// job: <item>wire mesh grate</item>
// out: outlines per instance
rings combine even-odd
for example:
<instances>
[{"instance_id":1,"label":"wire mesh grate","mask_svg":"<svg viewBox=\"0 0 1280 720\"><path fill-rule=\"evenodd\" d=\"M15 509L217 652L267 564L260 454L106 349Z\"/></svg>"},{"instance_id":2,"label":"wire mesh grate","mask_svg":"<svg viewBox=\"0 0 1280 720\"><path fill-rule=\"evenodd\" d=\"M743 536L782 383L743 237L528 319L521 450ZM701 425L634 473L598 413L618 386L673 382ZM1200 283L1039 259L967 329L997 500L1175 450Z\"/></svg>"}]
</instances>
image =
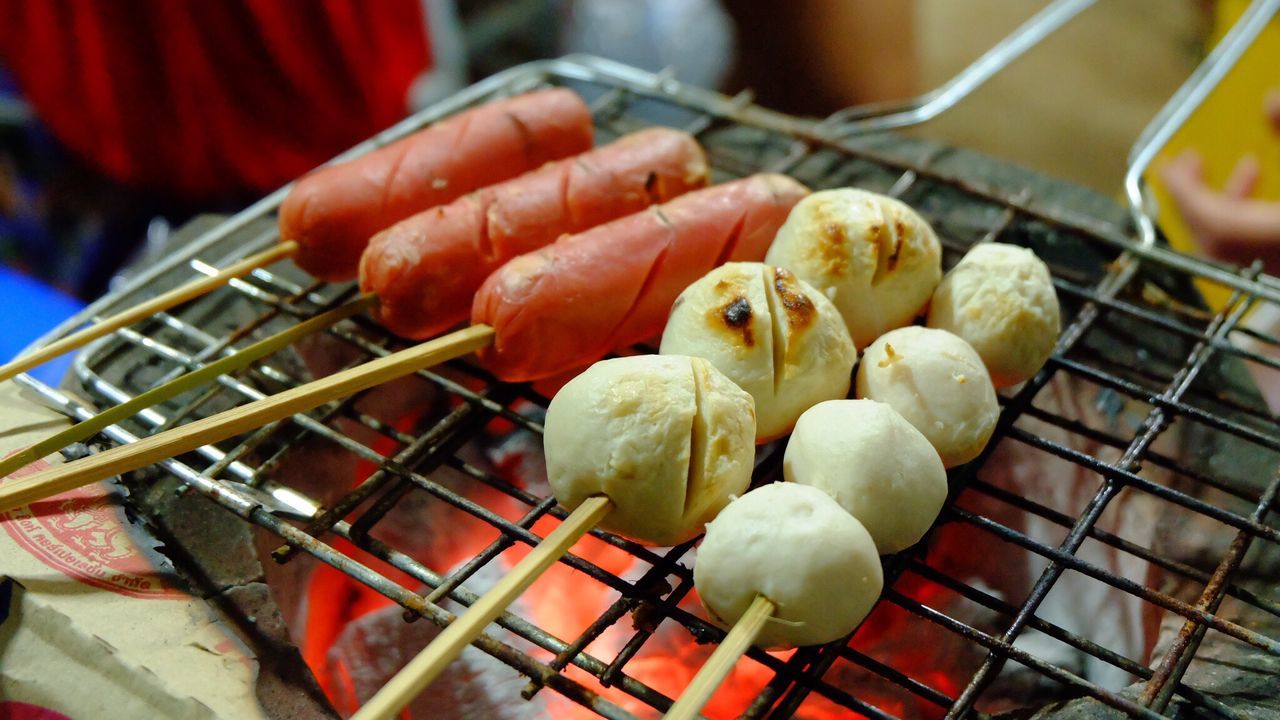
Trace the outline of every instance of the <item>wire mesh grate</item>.
<instances>
[{"instance_id":1,"label":"wire mesh grate","mask_svg":"<svg viewBox=\"0 0 1280 720\"><path fill-rule=\"evenodd\" d=\"M1053 359L1035 378L1003 395L998 435L981 459L950 472L951 496L938 524L922 546L885 560L885 594L873 615L846 641L781 655L752 650L744 662L753 683L732 711L747 717L828 717L847 709L872 718L988 715L1056 699L1089 698L1134 717L1163 717L1173 701L1240 718L1230 704L1199 690L1187 667L1209 637L1280 656L1280 597L1254 573L1240 571L1251 542L1275 551L1280 430L1257 388L1280 379L1280 341L1249 323L1277 306L1280 284L1253 268L1232 269L1140 250L1127 240L1123 212L1096 197L953 148L879 134L830 142L816 124L762 110L746 96L728 98L600 61L572 58L520 68L487 81L375 139L388 142L445 112L545 85L570 85L590 100L601 143L649 124L673 125L695 133L708 151L715 182L763 171L786 172L816 189L852 185L899 196L935 225L948 268L974 243L997 241L1031 246L1050 266L1064 311L1063 333ZM188 486L282 540L279 563L306 554L339 569L421 617L440 625L452 618L436 601L470 605L481 578L505 552L537 543L536 523L565 515L540 485L501 463L502 443L516 437L536 445L546 400L542 385L502 385L478 367L463 361L417 373L391 393L375 388L162 464ZM591 533L601 549L565 557L577 583L607 595L596 614L569 633L551 633L529 608L518 608L498 620L506 634L484 636L476 645L529 678L526 698L547 686L579 708L616 719L664 711L680 687L641 670L646 658L674 643L700 649L722 637L692 606L691 543L671 549L647 548L602 532ZM315 283L290 265L276 264L181 309L112 335L77 360L77 378L100 401L112 404L353 297L353 287ZM316 374L358 365L404 346L366 317L344 320L290 353L274 355L106 433L121 443L303 383ZM174 283L274 242L272 206L236 218L226 234L166 275ZM408 506L425 507L423 523L444 546L450 533L474 533L469 549L434 567L399 544L387 518ZM363 470L349 491L308 499L298 455ZM1062 608L1098 602L1100 625L1130 620L1147 630L1137 642L1115 642ZM287 487L315 516L294 520L246 496L246 485L270 492ZM781 446L759 453L756 483L780 476ZM1235 295L1218 311L1204 306L1196 287L1227 285ZM425 400L422 407L386 409L385 395L399 393ZM362 551L358 559L336 548L336 536ZM83 414L70 398L46 391ZM996 584L979 572L996 568ZM909 646L936 644L933 654Z\"/></svg>"}]
</instances>

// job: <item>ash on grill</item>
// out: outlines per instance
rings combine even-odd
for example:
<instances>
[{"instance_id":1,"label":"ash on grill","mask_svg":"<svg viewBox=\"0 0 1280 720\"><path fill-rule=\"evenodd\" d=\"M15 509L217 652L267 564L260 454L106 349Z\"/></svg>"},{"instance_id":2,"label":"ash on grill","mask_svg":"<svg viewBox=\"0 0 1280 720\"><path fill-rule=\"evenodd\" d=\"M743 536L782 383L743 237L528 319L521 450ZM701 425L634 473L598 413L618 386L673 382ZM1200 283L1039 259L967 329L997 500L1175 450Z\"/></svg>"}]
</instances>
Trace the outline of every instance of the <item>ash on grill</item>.
<instances>
[{"instance_id":1,"label":"ash on grill","mask_svg":"<svg viewBox=\"0 0 1280 720\"><path fill-rule=\"evenodd\" d=\"M983 458L950 472L952 493L938 526L919 548L885 559L886 593L850 642L780 654L750 652L706 711L710 716L915 718L1016 712L1018 717L1091 717L1106 709L1137 717L1170 716L1196 708L1230 718L1280 714L1280 702L1267 695L1280 675L1280 600L1274 585L1280 535L1273 512L1280 475L1280 431L1258 388L1280 378L1280 339L1247 326L1280 303L1280 282L1250 270L1212 266L1131 243L1124 212L1103 198L964 151L879 134L836 143L812 124L602 61L568 59L519 68L467 90L445 110L542 85L569 84L591 100L602 140L654 123L680 126L699 135L720 181L764 170L788 172L815 189L851 185L896 195L922 212L943 237L948 268L973 243L993 240L1030 246L1050 265L1065 314L1059 350L1036 379L1004 393L997 439ZM533 387L499 385L478 368L455 362L166 463L162 481L130 479L135 501L197 585L210 595L266 582L297 643L340 708L366 697L448 619L429 599L466 604L561 516L541 481L537 439L545 397ZM500 625L413 706L414 717L598 715L619 718L656 716L679 691L722 633L701 619L691 595L691 546L654 550L595 533L500 620ZM117 402L186 367L337 304L351 288L313 283L281 264L101 344L78 361L77 378L100 401ZM264 360L210 389L146 413L125 429L140 436L386 353L399 344L367 320L353 318L290 354ZM295 654L282 635L262 632L256 646L279 672L263 684L265 705L324 714L315 686L287 673ZM201 255L213 261L243 255L273 240L268 203L202 235ZM1236 291L1226 308L1206 308L1195 283L1215 283ZM762 452L756 482L779 477L780 446ZM166 280L177 283L191 275L194 264L173 267ZM433 119L431 112L391 132L383 142ZM245 502L242 481L256 486L264 506ZM314 507L337 508L308 520ZM174 499L177 485L196 490Z\"/></svg>"}]
</instances>

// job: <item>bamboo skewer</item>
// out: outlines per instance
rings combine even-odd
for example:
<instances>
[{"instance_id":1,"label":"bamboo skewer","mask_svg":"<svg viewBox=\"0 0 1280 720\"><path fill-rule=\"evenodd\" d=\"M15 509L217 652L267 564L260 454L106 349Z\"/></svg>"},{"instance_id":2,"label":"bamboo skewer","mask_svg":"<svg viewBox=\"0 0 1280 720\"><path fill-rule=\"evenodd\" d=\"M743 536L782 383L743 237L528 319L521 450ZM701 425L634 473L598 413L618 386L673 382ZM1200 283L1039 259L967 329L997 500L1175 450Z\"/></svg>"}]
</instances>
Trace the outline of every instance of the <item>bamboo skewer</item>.
<instances>
[{"instance_id":1,"label":"bamboo skewer","mask_svg":"<svg viewBox=\"0 0 1280 720\"><path fill-rule=\"evenodd\" d=\"M488 345L495 334L491 327L481 323L338 373L164 432L52 469L0 484L0 513L37 500L160 461L262 426L416 371L469 353Z\"/></svg>"},{"instance_id":2,"label":"bamboo skewer","mask_svg":"<svg viewBox=\"0 0 1280 720\"><path fill-rule=\"evenodd\" d=\"M387 720L393 718L420 693L493 621L548 568L564 555L575 542L604 518L615 507L609 498L599 495L587 499L541 542L497 584L450 624L438 637L394 676L352 716L352 720Z\"/></svg>"},{"instance_id":3,"label":"bamboo skewer","mask_svg":"<svg viewBox=\"0 0 1280 720\"><path fill-rule=\"evenodd\" d=\"M377 299L372 295L362 295L345 304L309 319L200 368L191 371L53 435L22 451L0 461L0 478L6 477L15 471L45 456L88 438L107 427L134 415L146 408L156 405L213 380L219 376L242 368L261 358L271 354L314 332L324 329L371 306Z\"/></svg>"},{"instance_id":4,"label":"bamboo skewer","mask_svg":"<svg viewBox=\"0 0 1280 720\"><path fill-rule=\"evenodd\" d=\"M747 610L708 659L682 694L664 716L665 720L691 720L697 717L700 711L740 658L754 642L767 621L777 609L776 604L762 595L757 595Z\"/></svg>"},{"instance_id":5,"label":"bamboo skewer","mask_svg":"<svg viewBox=\"0 0 1280 720\"><path fill-rule=\"evenodd\" d=\"M284 241L266 250L232 264L217 273L180 286L117 314L103 319L83 329L0 366L0 382L40 365L114 331L193 299L263 266L292 255L298 250L298 244L293 241Z\"/></svg>"}]
</instances>

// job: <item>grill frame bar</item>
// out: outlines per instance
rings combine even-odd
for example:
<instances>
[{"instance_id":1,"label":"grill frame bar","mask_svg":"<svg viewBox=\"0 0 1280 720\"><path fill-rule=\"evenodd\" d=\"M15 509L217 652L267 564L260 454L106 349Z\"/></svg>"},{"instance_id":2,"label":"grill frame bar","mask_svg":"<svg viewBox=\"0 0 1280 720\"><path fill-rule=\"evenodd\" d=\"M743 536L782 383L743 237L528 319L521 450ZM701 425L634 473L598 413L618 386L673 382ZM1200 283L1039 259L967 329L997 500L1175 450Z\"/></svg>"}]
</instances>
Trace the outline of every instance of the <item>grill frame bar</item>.
<instances>
[{"instance_id":1,"label":"grill frame bar","mask_svg":"<svg viewBox=\"0 0 1280 720\"><path fill-rule=\"evenodd\" d=\"M1081 294L1085 304L1062 334L1054 361L1003 406L999 435L1027 441L1013 424L1033 407L1032 401L1057 373L1094 374L1090 379L1111 381L1116 390L1140 397L1147 392L1141 385L1067 358L1074 347L1092 331L1096 322L1114 312L1140 309L1120 297L1146 263L1175 272L1194 267L1196 276L1214 280L1223 272L1230 272L1231 286L1245 292L1212 320L1213 332L1198 331L1184 316L1174 320L1145 309L1128 316L1159 320L1201 343L1191 356L1199 357L1182 389L1188 389L1202 365L1219 352L1250 359L1225 340L1254 302L1279 302L1273 279L1259 277L1257 267L1236 272L1177 256L1159 247L1143 248L1115 228L1102 226L1096 219L1037 207L1029 197L1012 196L936 169L934 164L946 150L914 163L850 144L833 142L817 123L790 118L751 105L747 95L729 98L677 84L670 77L650 75L595 59L567 58L518 68L472 88L454 100L408 120L353 152L384 144L448 112L495 94L511 94L546 82L591 81L613 87L597 103L597 116L622 98L654 97L698 113L689 128L697 133L728 123L756 127L790 138L791 148L770 169L789 170L813 156L815 147L878 165L898 175L890 190L902 194L920 180L948 185L971 197L1004 207L1000 220L986 229L979 241L1000 240L1016 219L1040 222L1085 235L1120 252L1105 278ZM476 559L494 556L505 546L519 542L531 545L539 539L526 528L544 513L563 519L564 511L545 499L505 487L482 469L468 466L453 456L449 445L467 440L470 424L494 415L504 416L536 432L538 424L484 392L473 392L429 369L416 375L445 388L463 401L460 407L420 437L397 436L434 448L440 463L423 461L405 448L390 459L326 426L333 417L351 417L350 405L362 394L323 409L318 418L303 414L255 433L226 452L210 447L201 450L212 464L202 469L172 458L162 466L191 488L248 521L282 537L289 545L276 555L282 562L301 550L349 574L432 622L443 624L452 616L427 602L427 596L407 591L316 538L324 525L316 521L304 531L282 520L227 480L215 479L224 471L250 482L271 471L291 446L287 443L256 472L242 461L253 449L288 431L318 434L377 464L379 471L352 500L353 506L379 494L389 507L396 494L420 489L490 523L503 534ZM489 636L476 642L484 650L531 677L529 696L545 685L606 717L631 717L625 711L558 670L568 662L660 710L670 699L624 674L625 663L643 648L646 639L640 631L612 663L575 651L596 632L641 608L678 621L702 640L715 640L721 632L675 605L691 586L688 570L677 565L688 545L660 554L599 532L592 534L652 565L650 572L680 579L671 592L656 595L577 557L566 558L566 564L623 593L623 599L577 639L566 643L508 612L498 623L518 636L559 656L549 664ZM1217 602L1234 591L1230 580L1245 552L1228 555L1214 573L1199 608L1171 601L1169 609L1187 616L1188 638L1150 679L1147 706L1109 692L1073 674L1038 661L1010 644L1024 626L1038 626L1034 604L1022 603L1004 637L995 638L890 589L885 595L888 601L989 648L987 669L974 677L959 698L952 698L902 673L885 677L930 701L951 700L951 714L966 714L1006 660L1013 659L1135 717L1157 717L1172 692L1197 702L1213 703L1181 682L1186 659L1194 656L1206 626L1252 640L1276 653L1280 643L1270 638L1254 638L1248 630L1213 615ZM341 301L342 294L328 293L322 284L299 285L265 269L231 285L230 289L264 306L266 311L227 336L201 338L199 328L175 315L163 314L157 321L205 343L205 348L189 356L130 329L98 342L76 361L76 374L87 387L108 400L128 398L128 390L110 385L93 367L111 354L111 344L125 342L165 355L176 364L170 375L228 350L239 336L247 337L277 316L305 317ZM1184 504L1238 530L1237 540L1246 544L1254 539L1275 543L1280 533L1263 522L1267 511L1274 509L1277 479L1270 485L1253 514L1247 517L1222 509L1110 464L1097 460L1091 467L1105 477L1090 511L1080 516L1057 554L1012 529L988 523L987 529L1006 538L1032 542L1026 549L1048 559L1057 574L1043 583L1042 600L1065 569L1080 571L1086 567L1072 562L1074 549L1099 532L1093 525L1120 487L1132 485ZM838 644L798 653L786 662L754 650L749 656L776 673L775 679L747 711L747 717L788 717L814 691L830 700L846 703L872 717L893 717L818 679L836 660L845 659L871 669L892 667ZM440 576L367 534L381 514L367 513L354 523L339 521L328 528L433 588L445 582L449 598L466 605L476 597L463 587L447 587L460 581ZM431 481L427 474L442 463L507 492L533 509L519 523L508 522ZM1160 392L1151 411L1153 420L1146 446L1163 432L1163 413L1186 417L1199 409ZM270 213L282 195L277 192L206 236L225 240L231 233ZM377 329L359 318L330 333L372 356L389 352L386 347L358 338ZM22 381L73 415L84 417L89 411L70 398L24 377ZM1280 448L1280 438L1230 422L1219 422L1218 430ZM264 361L247 369L264 385L299 380ZM141 417L153 430L178 421L204 404L198 399L167 419L155 411ZM227 378L219 382L223 388L249 398L259 392L249 380ZM224 254L223 259L250 253L273 238L269 231ZM901 573L909 571L912 560L903 558L886 568L886 589ZM980 460L971 472L953 473L952 480L963 490L973 489ZM954 508L948 511L951 520L974 523L985 519ZM116 442L129 442L135 436L126 429L114 428L104 433ZM373 431L387 434L387 426L373 417L354 418ZM1074 451L1038 437L1044 449L1070 456ZM192 272L212 273L212 266L200 260L185 261ZM1124 586L1127 581L1101 570L1103 580ZM1129 459L1147 458L1145 446ZM961 250L960 243L948 242L948 251ZM1086 647L1090 642L1061 630ZM528 391L515 389L512 396L518 398ZM1060 294L1066 281L1057 279ZM771 460L780 461L780 450Z\"/></svg>"}]
</instances>

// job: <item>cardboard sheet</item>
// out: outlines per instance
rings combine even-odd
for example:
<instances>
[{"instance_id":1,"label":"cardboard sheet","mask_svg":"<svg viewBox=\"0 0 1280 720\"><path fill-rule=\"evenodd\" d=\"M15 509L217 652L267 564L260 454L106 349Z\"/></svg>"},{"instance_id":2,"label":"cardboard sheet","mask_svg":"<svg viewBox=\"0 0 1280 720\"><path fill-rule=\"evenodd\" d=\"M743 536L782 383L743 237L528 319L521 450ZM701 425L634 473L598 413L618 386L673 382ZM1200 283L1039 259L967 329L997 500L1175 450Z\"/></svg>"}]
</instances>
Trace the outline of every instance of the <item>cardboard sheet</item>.
<instances>
[{"instance_id":1,"label":"cardboard sheet","mask_svg":"<svg viewBox=\"0 0 1280 720\"><path fill-rule=\"evenodd\" d=\"M252 718L267 716L254 693L259 664L234 631L221 622L204 601L186 594L152 539L125 518L110 484L100 483L0 515L0 716L34 717L40 707L74 718L149 717L213 718L218 717ZM0 455L6 456L66 426L69 420L25 397L15 383L0 383ZM26 474L63 460L51 455L14 475Z\"/></svg>"}]
</instances>

